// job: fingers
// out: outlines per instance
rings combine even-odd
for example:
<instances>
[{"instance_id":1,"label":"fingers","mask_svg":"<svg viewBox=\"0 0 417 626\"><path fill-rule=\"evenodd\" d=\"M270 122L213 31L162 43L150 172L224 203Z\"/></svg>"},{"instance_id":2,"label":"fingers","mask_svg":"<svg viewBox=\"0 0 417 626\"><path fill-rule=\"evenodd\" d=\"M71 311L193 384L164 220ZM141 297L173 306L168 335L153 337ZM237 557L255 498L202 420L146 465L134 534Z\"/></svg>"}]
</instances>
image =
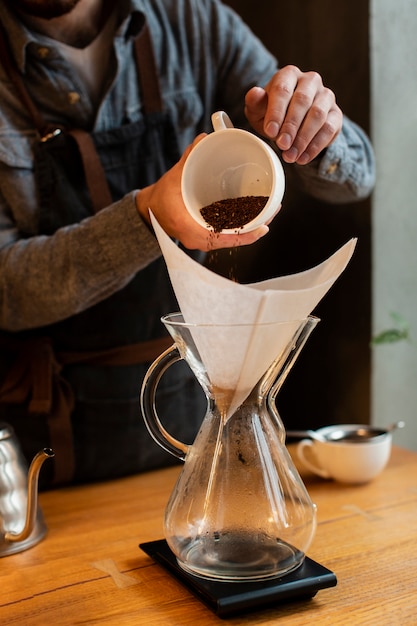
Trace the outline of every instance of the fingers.
<instances>
[{"instance_id":1,"label":"fingers","mask_svg":"<svg viewBox=\"0 0 417 626\"><path fill-rule=\"evenodd\" d=\"M258 87L254 87L248 91L245 98L245 114L252 127L262 134L263 134L264 118L268 103L268 95L264 88Z\"/></svg>"},{"instance_id":2,"label":"fingers","mask_svg":"<svg viewBox=\"0 0 417 626\"><path fill-rule=\"evenodd\" d=\"M294 66L287 66L276 73L265 89L253 88L246 96L246 113L249 121L257 131L274 140L282 152L283 159L289 163L306 164L312 160L333 141L342 127L343 115L336 103L334 93L324 86L320 75L315 72L303 72Z\"/></svg>"},{"instance_id":3,"label":"fingers","mask_svg":"<svg viewBox=\"0 0 417 626\"><path fill-rule=\"evenodd\" d=\"M250 245L254 243L264 236L270 231L267 225L263 225L250 232L242 234L221 234L216 237L215 233L211 235L210 247L207 250L213 249L230 248L240 246Z\"/></svg>"},{"instance_id":4,"label":"fingers","mask_svg":"<svg viewBox=\"0 0 417 626\"><path fill-rule=\"evenodd\" d=\"M284 160L290 163L297 162L301 164L307 163L317 156L323 149L329 145L341 128L342 119L335 101L334 93L323 86L320 76L313 72L301 74L295 83L295 72L291 72L290 79L285 82L285 89L279 80L278 86L272 83L269 93L269 98L265 129L269 136L274 139L281 150ZM293 89L292 96L288 100L288 92ZM272 136L271 129L277 133Z\"/></svg>"}]
</instances>

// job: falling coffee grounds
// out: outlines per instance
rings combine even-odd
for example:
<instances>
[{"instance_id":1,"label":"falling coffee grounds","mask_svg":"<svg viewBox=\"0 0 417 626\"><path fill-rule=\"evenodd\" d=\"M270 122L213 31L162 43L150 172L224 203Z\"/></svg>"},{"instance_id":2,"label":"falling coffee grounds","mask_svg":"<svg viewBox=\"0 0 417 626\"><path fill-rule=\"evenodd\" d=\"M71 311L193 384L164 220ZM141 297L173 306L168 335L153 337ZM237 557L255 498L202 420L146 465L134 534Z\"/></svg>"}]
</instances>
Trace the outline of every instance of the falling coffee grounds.
<instances>
[{"instance_id":1,"label":"falling coffee grounds","mask_svg":"<svg viewBox=\"0 0 417 626\"><path fill-rule=\"evenodd\" d=\"M241 196L243 197L232 198L216 201L206 206L201 209L201 214L208 225L212 227L214 232L218 233L225 229L239 229L249 222L256 218L265 206L268 200L268 196Z\"/></svg>"}]
</instances>

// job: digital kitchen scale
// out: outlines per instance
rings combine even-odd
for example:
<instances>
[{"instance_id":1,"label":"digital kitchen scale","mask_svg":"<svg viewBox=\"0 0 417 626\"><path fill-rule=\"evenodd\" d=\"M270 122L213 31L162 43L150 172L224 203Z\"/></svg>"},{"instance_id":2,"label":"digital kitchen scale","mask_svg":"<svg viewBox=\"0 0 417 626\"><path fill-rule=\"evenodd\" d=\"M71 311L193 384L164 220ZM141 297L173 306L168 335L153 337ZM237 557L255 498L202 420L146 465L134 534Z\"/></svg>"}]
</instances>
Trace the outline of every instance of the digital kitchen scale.
<instances>
[{"instance_id":1,"label":"digital kitchen scale","mask_svg":"<svg viewBox=\"0 0 417 626\"><path fill-rule=\"evenodd\" d=\"M220 617L228 617L245 611L268 607L285 602L310 599L321 589L332 587L337 584L337 579L334 573L318 563L307 557L297 569L279 578L247 582L239 581L235 582L210 580L193 575L185 571L179 566L176 558L168 546L165 539L145 543L141 543L139 547L155 561L161 565L172 574Z\"/></svg>"}]
</instances>

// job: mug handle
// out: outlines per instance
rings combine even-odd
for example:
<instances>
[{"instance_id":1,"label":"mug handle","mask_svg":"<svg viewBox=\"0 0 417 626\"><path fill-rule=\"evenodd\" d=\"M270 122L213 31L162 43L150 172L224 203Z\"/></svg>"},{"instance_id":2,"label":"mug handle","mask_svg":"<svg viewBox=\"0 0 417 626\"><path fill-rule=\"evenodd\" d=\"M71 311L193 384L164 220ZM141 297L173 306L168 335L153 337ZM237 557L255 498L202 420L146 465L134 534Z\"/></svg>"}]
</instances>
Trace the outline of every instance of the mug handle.
<instances>
[{"instance_id":1,"label":"mug handle","mask_svg":"<svg viewBox=\"0 0 417 626\"><path fill-rule=\"evenodd\" d=\"M156 392L160 379L167 369L182 358L175 344L174 344L160 355L150 366L144 378L141 391L140 400L140 404L144 421L147 428L153 439L164 449L180 460L184 461L190 447L176 439L166 431L159 418L156 409Z\"/></svg>"},{"instance_id":2,"label":"mug handle","mask_svg":"<svg viewBox=\"0 0 417 626\"><path fill-rule=\"evenodd\" d=\"M330 474L325 470L317 465L316 465L309 459L307 457L305 452L308 447L313 456L317 460L315 456L314 449L314 442L308 439L302 439L298 444L296 449L297 455L299 459L309 470L323 478L330 478Z\"/></svg>"},{"instance_id":3,"label":"mug handle","mask_svg":"<svg viewBox=\"0 0 417 626\"><path fill-rule=\"evenodd\" d=\"M211 117L212 125L215 131L230 129L235 128L230 118L225 111L218 111L213 113Z\"/></svg>"}]
</instances>

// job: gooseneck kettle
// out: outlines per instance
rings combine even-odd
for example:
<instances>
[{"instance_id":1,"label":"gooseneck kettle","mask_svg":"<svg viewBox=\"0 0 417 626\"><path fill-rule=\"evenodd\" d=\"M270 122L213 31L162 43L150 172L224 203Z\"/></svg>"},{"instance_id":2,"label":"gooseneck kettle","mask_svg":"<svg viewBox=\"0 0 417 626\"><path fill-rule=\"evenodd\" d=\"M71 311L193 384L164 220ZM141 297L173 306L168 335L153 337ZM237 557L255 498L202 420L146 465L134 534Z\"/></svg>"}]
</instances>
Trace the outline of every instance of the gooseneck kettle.
<instances>
[{"instance_id":1,"label":"gooseneck kettle","mask_svg":"<svg viewBox=\"0 0 417 626\"><path fill-rule=\"evenodd\" d=\"M38 504L38 483L39 473L44 461L54 456L53 450L45 448L36 454L28 470L24 457L13 429L10 425L4 422L0 422L0 557L5 556L22 551L31 547L40 541L46 533L46 527L41 510Z\"/></svg>"}]
</instances>

